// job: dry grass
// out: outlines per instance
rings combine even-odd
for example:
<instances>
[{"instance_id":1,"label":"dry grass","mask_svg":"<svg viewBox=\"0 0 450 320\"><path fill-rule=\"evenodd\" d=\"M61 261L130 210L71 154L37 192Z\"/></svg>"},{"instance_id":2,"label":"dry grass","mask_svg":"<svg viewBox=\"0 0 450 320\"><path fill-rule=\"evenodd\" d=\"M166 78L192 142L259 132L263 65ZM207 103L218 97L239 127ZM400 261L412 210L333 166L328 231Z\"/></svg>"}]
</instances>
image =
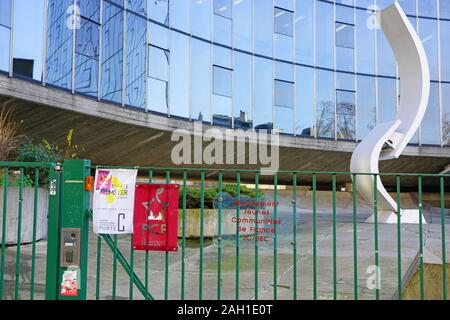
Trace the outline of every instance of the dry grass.
<instances>
[{"instance_id":1,"label":"dry grass","mask_svg":"<svg viewBox=\"0 0 450 320\"><path fill-rule=\"evenodd\" d=\"M0 160L3 161L8 160L11 153L17 147L18 143L18 138L17 134L21 124L14 121L14 104L11 100L0 104Z\"/></svg>"}]
</instances>

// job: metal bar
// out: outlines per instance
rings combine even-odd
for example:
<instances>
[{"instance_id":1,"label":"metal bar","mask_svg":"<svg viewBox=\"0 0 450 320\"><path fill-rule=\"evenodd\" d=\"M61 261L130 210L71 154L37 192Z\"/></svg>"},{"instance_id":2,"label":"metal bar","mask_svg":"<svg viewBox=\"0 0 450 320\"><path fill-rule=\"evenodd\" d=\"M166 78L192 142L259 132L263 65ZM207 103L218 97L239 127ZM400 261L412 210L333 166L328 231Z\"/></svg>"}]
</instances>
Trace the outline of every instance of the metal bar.
<instances>
[{"instance_id":1,"label":"metal bar","mask_svg":"<svg viewBox=\"0 0 450 320\"><path fill-rule=\"evenodd\" d=\"M240 215L241 187L241 172L237 170L237 197L236 216L237 220L236 225L236 253L235 280L236 300L239 300L239 296L240 270Z\"/></svg>"},{"instance_id":2,"label":"metal bar","mask_svg":"<svg viewBox=\"0 0 450 320\"><path fill-rule=\"evenodd\" d=\"M133 293L134 285L133 287L134 281L134 275L135 277L134 268L134 254L133 239L133 235L131 235L130 240L130 274L129 272L130 278L129 296L129 300L132 301L134 297Z\"/></svg>"},{"instance_id":3,"label":"metal bar","mask_svg":"<svg viewBox=\"0 0 450 320\"><path fill-rule=\"evenodd\" d=\"M29 168L37 168L44 169L42 168L51 169L56 165L54 163L40 162L8 162L0 161L0 167L9 168L15 168L13 167L26 169Z\"/></svg>"},{"instance_id":4,"label":"metal bar","mask_svg":"<svg viewBox=\"0 0 450 320\"><path fill-rule=\"evenodd\" d=\"M255 218L255 243L254 241L255 249L255 262L254 260L255 268L255 300L259 300L259 279L258 275L259 261L259 248L258 231L259 223L258 225L259 212L259 208L257 205L256 209ZM255 176L255 184L256 202L259 202L259 174L258 172Z\"/></svg>"},{"instance_id":5,"label":"metal bar","mask_svg":"<svg viewBox=\"0 0 450 320\"><path fill-rule=\"evenodd\" d=\"M278 203L277 205L278 197L278 177L277 173L274 177L274 225L273 223L274 229L274 235L273 256L274 260L273 261L273 273L274 271L273 278L273 296L274 300L277 300L277 290L278 286L277 279L278 281L277 272L277 231L278 209Z\"/></svg>"},{"instance_id":6,"label":"metal bar","mask_svg":"<svg viewBox=\"0 0 450 320\"><path fill-rule=\"evenodd\" d=\"M60 286L60 239L61 219L60 214L62 210L63 178L64 172L56 171L53 167L50 171L50 191L49 196L48 219L47 253L45 295L46 300L56 300L59 298Z\"/></svg>"},{"instance_id":7,"label":"metal bar","mask_svg":"<svg viewBox=\"0 0 450 320\"><path fill-rule=\"evenodd\" d=\"M422 183L422 178L420 175L418 178L418 182L419 204L419 245L420 251L419 249L420 257L420 294L421 300L425 300L424 283L424 269L423 248L423 223L422 219L423 215L423 204Z\"/></svg>"},{"instance_id":8,"label":"metal bar","mask_svg":"<svg viewBox=\"0 0 450 320\"><path fill-rule=\"evenodd\" d=\"M169 298L169 276L170 272L169 267L169 252L165 252L165 289L164 296L165 300L168 300ZM167 172L166 170L166 183L169 184L170 184L171 180L171 173L169 169Z\"/></svg>"},{"instance_id":9,"label":"metal bar","mask_svg":"<svg viewBox=\"0 0 450 320\"><path fill-rule=\"evenodd\" d=\"M317 202L316 196L317 184L317 177L314 173L312 182L313 188L313 299L317 301Z\"/></svg>"},{"instance_id":10,"label":"metal bar","mask_svg":"<svg viewBox=\"0 0 450 320\"><path fill-rule=\"evenodd\" d=\"M218 254L217 277L217 299L221 301L221 284L222 262L222 219L223 191L223 173L219 171L219 198L220 196L218 207L218 250L217 254Z\"/></svg>"},{"instance_id":11,"label":"metal bar","mask_svg":"<svg viewBox=\"0 0 450 320\"><path fill-rule=\"evenodd\" d=\"M37 216L38 197L39 187L39 168L35 168L34 191L34 197L33 216L33 220L32 243L32 254L31 263L30 296L30 300L34 300L35 282L35 270L36 250Z\"/></svg>"},{"instance_id":12,"label":"metal bar","mask_svg":"<svg viewBox=\"0 0 450 320\"><path fill-rule=\"evenodd\" d=\"M101 258L102 240L101 236L98 236L97 247L97 261L96 280L96 300L100 300L100 294L101 274Z\"/></svg>"},{"instance_id":13,"label":"metal bar","mask_svg":"<svg viewBox=\"0 0 450 320\"><path fill-rule=\"evenodd\" d=\"M199 265L199 300L203 300L203 255L204 247L203 249L204 243L204 214L205 184L205 173L203 170L201 173L201 195L200 222L200 253L199 260L200 258Z\"/></svg>"},{"instance_id":14,"label":"metal bar","mask_svg":"<svg viewBox=\"0 0 450 320\"><path fill-rule=\"evenodd\" d=\"M377 185L378 179L378 175L375 174L374 177L374 249L375 257L376 287L376 300L380 300L380 295L379 270L379 258L378 253L379 255L378 248L378 190Z\"/></svg>"},{"instance_id":15,"label":"metal bar","mask_svg":"<svg viewBox=\"0 0 450 320\"><path fill-rule=\"evenodd\" d=\"M354 253L353 252L354 267L353 265L354 271L354 300L358 300L358 247L357 243L358 239L357 230L357 176L353 174L353 194L352 198L353 202L353 247Z\"/></svg>"},{"instance_id":16,"label":"metal bar","mask_svg":"<svg viewBox=\"0 0 450 320\"><path fill-rule=\"evenodd\" d=\"M24 177L24 168L20 168L20 173L19 196L18 216L17 239L17 245L16 258L15 281L15 288L14 299L17 300L19 299L20 274L21 252L21 237L22 221L23 199Z\"/></svg>"},{"instance_id":17,"label":"metal bar","mask_svg":"<svg viewBox=\"0 0 450 320\"><path fill-rule=\"evenodd\" d=\"M117 264L118 250L118 246L117 235L114 235L113 252L113 274L112 293L112 300L116 300L117 284L117 279L116 281L117 275ZM105 239L106 241L106 236Z\"/></svg>"},{"instance_id":18,"label":"metal bar","mask_svg":"<svg viewBox=\"0 0 450 320\"><path fill-rule=\"evenodd\" d=\"M337 301L337 250L336 241L337 237L336 232L336 185L337 182L336 179L336 175L332 175L332 208L333 232L332 230L333 236L333 289L333 299Z\"/></svg>"},{"instance_id":19,"label":"metal bar","mask_svg":"<svg viewBox=\"0 0 450 320\"><path fill-rule=\"evenodd\" d=\"M401 180L400 176L396 176L396 183L397 217L397 238L398 260L398 272L397 276L398 280L398 285L397 289L398 293L398 299L402 301L402 268L401 264L402 260L401 249L401 195Z\"/></svg>"},{"instance_id":20,"label":"metal bar","mask_svg":"<svg viewBox=\"0 0 450 320\"><path fill-rule=\"evenodd\" d=\"M183 172L183 208L182 215L183 213L182 220L182 259L181 264L182 262L181 269L181 300L185 300L185 268L186 246L186 224L187 202L187 172L185 169Z\"/></svg>"},{"instance_id":21,"label":"metal bar","mask_svg":"<svg viewBox=\"0 0 450 320\"><path fill-rule=\"evenodd\" d=\"M145 292L148 292L149 286L149 251L146 251L145 254ZM152 170L148 170L148 182L151 184L153 180L153 172ZM146 300L148 300L148 298L146 295Z\"/></svg>"},{"instance_id":22,"label":"metal bar","mask_svg":"<svg viewBox=\"0 0 450 320\"><path fill-rule=\"evenodd\" d=\"M297 301L297 176L295 173L293 176L293 299Z\"/></svg>"},{"instance_id":23,"label":"metal bar","mask_svg":"<svg viewBox=\"0 0 450 320\"><path fill-rule=\"evenodd\" d=\"M174 168L166 167L126 166L98 166L98 168L103 169L112 169L116 168L129 169L134 169L147 170L149 169L163 171L168 171L166 170L175 171L188 170L192 172L216 172L218 169L204 168ZM335 171L312 171L290 170L279 170L278 173L281 174L294 174L303 175L352 175L369 176L373 176L373 173L361 172ZM398 175L402 177L416 177L419 175L423 177L431 177L438 178L442 176L450 178L450 174L441 174L419 173L397 173L377 173L377 176L382 177L394 176ZM238 171L241 173L252 173L254 174L260 171L256 169L252 170L238 169L221 169L224 173L227 172L235 173ZM0 167L5 166L11 166L9 162L5 162L3 166L1 161L0 163ZM18 162L18 166L27 167Z\"/></svg>"},{"instance_id":24,"label":"metal bar","mask_svg":"<svg viewBox=\"0 0 450 320\"><path fill-rule=\"evenodd\" d=\"M114 235L114 239L109 235L103 235L103 239L108 246L114 253L115 259L113 267L113 274L116 270L117 261L120 263L126 273L131 277L130 273L134 273L133 277L133 281L136 288L140 291L143 296L151 300L155 300L151 293L145 290L145 285L141 282L139 278L133 270L131 266L127 261L124 255L118 250L117 243L117 235ZM114 274L113 279L113 300L117 299L116 298L116 277ZM89 215L92 219L92 213L90 210Z\"/></svg>"},{"instance_id":25,"label":"metal bar","mask_svg":"<svg viewBox=\"0 0 450 320\"><path fill-rule=\"evenodd\" d=\"M4 277L5 265L6 240L6 225L8 198L8 186L9 172L8 167L4 167L4 183L3 206L2 228L2 232L1 263L0 270L0 300L4 299L3 298Z\"/></svg>"},{"instance_id":26,"label":"metal bar","mask_svg":"<svg viewBox=\"0 0 450 320\"><path fill-rule=\"evenodd\" d=\"M440 201L441 215L442 241L442 272L443 282L442 286L443 290L443 300L447 300L447 291L446 278L447 280L446 271L447 266L446 259L446 250L445 221L445 203L444 199L445 194L444 189L444 177L440 177Z\"/></svg>"},{"instance_id":27,"label":"metal bar","mask_svg":"<svg viewBox=\"0 0 450 320\"><path fill-rule=\"evenodd\" d=\"M111 250L116 250L117 261L121 264L125 272L130 276L131 272L131 267L122 253L118 250L117 249L116 241L112 239L109 235L103 235L103 240L104 238L105 242ZM145 286L140 280L138 276L133 272L134 273L133 280L136 287L141 293L143 296L151 300L154 300L154 297L149 293L151 292L145 291ZM112 297L115 301L116 296ZM117 237L116 235L115 238Z\"/></svg>"}]
</instances>

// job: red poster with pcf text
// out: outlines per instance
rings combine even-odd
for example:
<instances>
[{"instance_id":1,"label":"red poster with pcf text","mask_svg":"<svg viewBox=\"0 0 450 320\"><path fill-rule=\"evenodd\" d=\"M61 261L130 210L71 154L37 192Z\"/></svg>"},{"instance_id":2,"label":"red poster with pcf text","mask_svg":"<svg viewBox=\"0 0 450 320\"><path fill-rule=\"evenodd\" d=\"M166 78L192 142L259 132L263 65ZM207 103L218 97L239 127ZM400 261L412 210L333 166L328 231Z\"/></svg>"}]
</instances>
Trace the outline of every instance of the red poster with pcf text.
<instances>
[{"instance_id":1,"label":"red poster with pcf text","mask_svg":"<svg viewBox=\"0 0 450 320\"><path fill-rule=\"evenodd\" d=\"M174 252L178 251L178 198L179 186L175 184L138 184L136 187L134 213L134 228L133 245L135 250L154 251L161 251Z\"/></svg>"}]
</instances>

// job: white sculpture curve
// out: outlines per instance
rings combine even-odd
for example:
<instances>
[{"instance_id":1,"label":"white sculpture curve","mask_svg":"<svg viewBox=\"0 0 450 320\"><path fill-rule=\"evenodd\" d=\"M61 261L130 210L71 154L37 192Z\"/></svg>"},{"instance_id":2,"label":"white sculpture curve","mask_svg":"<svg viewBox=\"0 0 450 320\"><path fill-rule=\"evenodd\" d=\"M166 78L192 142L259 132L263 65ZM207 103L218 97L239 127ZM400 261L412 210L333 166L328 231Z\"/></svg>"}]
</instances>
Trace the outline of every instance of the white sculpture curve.
<instances>
[{"instance_id":1,"label":"white sculpture curve","mask_svg":"<svg viewBox=\"0 0 450 320\"><path fill-rule=\"evenodd\" d=\"M393 121L380 124L358 145L353 154L350 167L352 173L366 173L379 174L379 160L395 159L400 156L420 126L427 109L430 91L430 74L428 61L425 50L418 35L398 3L395 4L376 14L378 22L393 50L397 61L400 78L400 91L401 95L399 109L396 117ZM405 210L397 211L397 203L386 190L379 176L377 182L379 221L387 223L397 223L396 214L400 214L404 223L418 223L419 218L415 211ZM364 200L370 203L374 202L374 175L358 175L356 181L357 190Z\"/></svg>"}]
</instances>

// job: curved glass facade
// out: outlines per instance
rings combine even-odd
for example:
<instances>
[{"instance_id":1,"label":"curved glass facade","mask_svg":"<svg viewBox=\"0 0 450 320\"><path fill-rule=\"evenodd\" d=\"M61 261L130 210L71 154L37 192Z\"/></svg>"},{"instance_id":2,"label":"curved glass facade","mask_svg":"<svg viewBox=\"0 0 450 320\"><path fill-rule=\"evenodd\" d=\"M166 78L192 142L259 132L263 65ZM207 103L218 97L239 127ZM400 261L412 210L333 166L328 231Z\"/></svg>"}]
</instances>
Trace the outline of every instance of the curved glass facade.
<instances>
[{"instance_id":1,"label":"curved glass facade","mask_svg":"<svg viewBox=\"0 0 450 320\"><path fill-rule=\"evenodd\" d=\"M363 139L376 124L394 118L401 94L394 55L376 22L374 11L392 4L393 0L77 0L0 0L0 71L12 76L30 79L81 94L145 111L202 121L216 125L246 129L277 128L288 134L307 137L357 141ZM422 126L411 143L423 145L450 145L450 0L400 0L401 4L424 44L430 63L432 83L429 107Z\"/></svg>"}]
</instances>

